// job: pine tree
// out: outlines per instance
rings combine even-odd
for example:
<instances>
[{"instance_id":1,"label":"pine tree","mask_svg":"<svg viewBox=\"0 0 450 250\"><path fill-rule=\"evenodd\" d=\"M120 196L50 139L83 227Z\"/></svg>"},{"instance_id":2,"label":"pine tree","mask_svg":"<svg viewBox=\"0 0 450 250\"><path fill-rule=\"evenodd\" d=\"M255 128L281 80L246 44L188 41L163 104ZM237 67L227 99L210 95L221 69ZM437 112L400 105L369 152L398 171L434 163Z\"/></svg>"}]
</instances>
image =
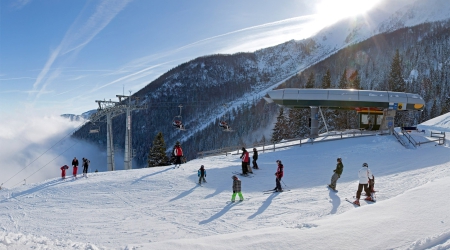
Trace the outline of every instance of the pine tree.
<instances>
[{"instance_id":1,"label":"pine tree","mask_svg":"<svg viewBox=\"0 0 450 250\"><path fill-rule=\"evenodd\" d=\"M338 88L341 89L347 89L348 87L347 74L347 70L345 69L339 81Z\"/></svg>"},{"instance_id":2,"label":"pine tree","mask_svg":"<svg viewBox=\"0 0 450 250\"><path fill-rule=\"evenodd\" d=\"M357 89L361 89L360 84L361 80L359 75L358 70L356 70L350 75L349 82L349 88L359 90Z\"/></svg>"},{"instance_id":3,"label":"pine tree","mask_svg":"<svg viewBox=\"0 0 450 250\"><path fill-rule=\"evenodd\" d=\"M331 88L331 75L329 69L327 69L327 70L324 76L323 75L322 84L322 89L327 89Z\"/></svg>"},{"instance_id":4,"label":"pine tree","mask_svg":"<svg viewBox=\"0 0 450 250\"><path fill-rule=\"evenodd\" d=\"M446 96L443 101L443 103L440 115L446 114L446 113L450 112L450 96Z\"/></svg>"},{"instance_id":5,"label":"pine tree","mask_svg":"<svg viewBox=\"0 0 450 250\"><path fill-rule=\"evenodd\" d=\"M284 114L284 108L282 107L280 107L278 117L277 115L277 120L274 127L271 140L272 143L276 143L282 140L286 134L286 127L287 123L286 118Z\"/></svg>"},{"instance_id":6,"label":"pine tree","mask_svg":"<svg viewBox=\"0 0 450 250\"><path fill-rule=\"evenodd\" d=\"M315 84L315 77L313 72L311 72L308 78L305 88L314 88Z\"/></svg>"},{"instance_id":7,"label":"pine tree","mask_svg":"<svg viewBox=\"0 0 450 250\"><path fill-rule=\"evenodd\" d=\"M300 137L301 117L302 119L301 111L300 109L292 108L290 108L288 114L288 118L287 123L286 134L285 138L288 139L296 138Z\"/></svg>"},{"instance_id":8,"label":"pine tree","mask_svg":"<svg viewBox=\"0 0 450 250\"><path fill-rule=\"evenodd\" d=\"M159 132L156 136L154 140L148 156L148 167L163 166L168 165L169 160L166 154L166 145L163 136L162 132Z\"/></svg>"},{"instance_id":9,"label":"pine tree","mask_svg":"<svg viewBox=\"0 0 450 250\"><path fill-rule=\"evenodd\" d=\"M388 83L389 89L390 91L401 92L405 92L406 90L406 83L402 75L402 68L401 64L402 62L399 53L398 48L392 60L390 72L388 79Z\"/></svg>"},{"instance_id":10,"label":"pine tree","mask_svg":"<svg viewBox=\"0 0 450 250\"><path fill-rule=\"evenodd\" d=\"M439 114L438 107L436 99L434 99L433 104L430 111L430 117L431 119L438 116Z\"/></svg>"}]
</instances>

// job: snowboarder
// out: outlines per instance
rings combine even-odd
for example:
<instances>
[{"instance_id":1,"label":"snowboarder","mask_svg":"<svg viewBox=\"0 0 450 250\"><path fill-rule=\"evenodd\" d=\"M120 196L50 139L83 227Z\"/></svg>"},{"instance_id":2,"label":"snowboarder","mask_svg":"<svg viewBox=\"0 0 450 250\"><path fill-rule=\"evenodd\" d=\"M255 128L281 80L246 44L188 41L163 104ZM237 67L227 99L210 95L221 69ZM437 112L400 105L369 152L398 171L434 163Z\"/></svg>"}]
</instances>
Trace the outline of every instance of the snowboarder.
<instances>
[{"instance_id":1,"label":"snowboarder","mask_svg":"<svg viewBox=\"0 0 450 250\"><path fill-rule=\"evenodd\" d=\"M200 169L198 171L199 182L198 182L200 185L203 178L203 182L206 183L205 176L206 178L206 170L204 169L204 165L201 165Z\"/></svg>"},{"instance_id":2,"label":"snowboarder","mask_svg":"<svg viewBox=\"0 0 450 250\"><path fill-rule=\"evenodd\" d=\"M371 195L371 191L368 187L368 183L373 180L373 175L371 171L368 167L368 163L363 163L362 167L359 171L358 174L359 180L359 184L358 189L356 195L356 199L353 203L357 205L360 205L359 198L360 200L361 193L363 188L368 195L366 199L364 200L370 201L374 201L373 197Z\"/></svg>"},{"instance_id":3,"label":"snowboarder","mask_svg":"<svg viewBox=\"0 0 450 250\"><path fill-rule=\"evenodd\" d=\"M235 175L232 176L233 182L233 187L232 185L233 192L232 199L231 197L231 202L235 202L236 193L238 196L239 194L240 201L243 201L244 199L244 198L241 191L241 180Z\"/></svg>"},{"instance_id":4,"label":"snowboarder","mask_svg":"<svg viewBox=\"0 0 450 250\"><path fill-rule=\"evenodd\" d=\"M73 170L73 177L76 178L77 174L77 173L79 162L78 160L75 156L72 162Z\"/></svg>"},{"instance_id":5,"label":"snowboarder","mask_svg":"<svg viewBox=\"0 0 450 250\"><path fill-rule=\"evenodd\" d=\"M173 155L175 155L175 164L174 168L176 168L178 164L178 169L179 168L182 162L181 163L181 158L184 156L183 153L182 149L179 142L177 140L175 147L173 151Z\"/></svg>"},{"instance_id":6,"label":"snowboarder","mask_svg":"<svg viewBox=\"0 0 450 250\"><path fill-rule=\"evenodd\" d=\"M87 177L87 174L90 161L86 158L83 158L83 177Z\"/></svg>"},{"instance_id":7,"label":"snowboarder","mask_svg":"<svg viewBox=\"0 0 450 250\"><path fill-rule=\"evenodd\" d=\"M62 179L65 179L66 171L69 167L66 165L65 165L60 168L62 172L61 171L61 175Z\"/></svg>"},{"instance_id":8,"label":"snowboarder","mask_svg":"<svg viewBox=\"0 0 450 250\"><path fill-rule=\"evenodd\" d=\"M279 160L276 161L278 167L277 168L277 172L275 173L276 179L276 188L275 186L274 191L278 192L282 192L283 190L281 186L281 180L284 174L284 167L281 161Z\"/></svg>"},{"instance_id":9,"label":"snowboarder","mask_svg":"<svg viewBox=\"0 0 450 250\"><path fill-rule=\"evenodd\" d=\"M253 168L255 169L259 169L259 168L256 161L257 161L258 157L258 153L256 148L253 148L253 157L252 155L253 161L252 160L253 164Z\"/></svg>"},{"instance_id":10,"label":"snowboarder","mask_svg":"<svg viewBox=\"0 0 450 250\"><path fill-rule=\"evenodd\" d=\"M340 177L343 171L344 166L343 166L341 158L337 158L337 165L335 170L333 170L334 173L331 178L331 184L328 185L330 188L336 191L336 183L337 181Z\"/></svg>"},{"instance_id":11,"label":"snowboarder","mask_svg":"<svg viewBox=\"0 0 450 250\"><path fill-rule=\"evenodd\" d=\"M245 148L243 147L242 146L242 151L243 151L241 156L240 157L242 160L242 175L247 175L248 171L248 165L247 167L249 160L249 154Z\"/></svg>"}]
</instances>

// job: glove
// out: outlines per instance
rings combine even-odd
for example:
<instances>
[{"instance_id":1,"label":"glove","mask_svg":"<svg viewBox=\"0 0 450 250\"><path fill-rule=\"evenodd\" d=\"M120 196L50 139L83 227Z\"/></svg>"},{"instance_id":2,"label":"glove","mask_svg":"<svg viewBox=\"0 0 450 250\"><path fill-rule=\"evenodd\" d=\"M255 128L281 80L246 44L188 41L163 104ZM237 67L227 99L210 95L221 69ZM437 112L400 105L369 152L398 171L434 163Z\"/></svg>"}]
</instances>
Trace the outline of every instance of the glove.
<instances>
[{"instance_id":1,"label":"glove","mask_svg":"<svg viewBox=\"0 0 450 250\"><path fill-rule=\"evenodd\" d=\"M336 170L334 170L332 171L336 173Z\"/></svg>"}]
</instances>

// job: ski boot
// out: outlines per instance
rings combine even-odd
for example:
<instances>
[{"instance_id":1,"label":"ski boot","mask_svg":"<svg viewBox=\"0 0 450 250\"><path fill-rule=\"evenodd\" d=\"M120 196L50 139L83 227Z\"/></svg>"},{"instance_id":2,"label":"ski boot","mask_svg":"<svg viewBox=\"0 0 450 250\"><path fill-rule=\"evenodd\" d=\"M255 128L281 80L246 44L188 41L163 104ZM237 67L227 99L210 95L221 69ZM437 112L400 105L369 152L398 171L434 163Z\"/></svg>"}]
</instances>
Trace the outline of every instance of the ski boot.
<instances>
[{"instance_id":1,"label":"ski boot","mask_svg":"<svg viewBox=\"0 0 450 250\"><path fill-rule=\"evenodd\" d=\"M360 206L360 204L359 199L357 199L352 203L359 206Z\"/></svg>"}]
</instances>

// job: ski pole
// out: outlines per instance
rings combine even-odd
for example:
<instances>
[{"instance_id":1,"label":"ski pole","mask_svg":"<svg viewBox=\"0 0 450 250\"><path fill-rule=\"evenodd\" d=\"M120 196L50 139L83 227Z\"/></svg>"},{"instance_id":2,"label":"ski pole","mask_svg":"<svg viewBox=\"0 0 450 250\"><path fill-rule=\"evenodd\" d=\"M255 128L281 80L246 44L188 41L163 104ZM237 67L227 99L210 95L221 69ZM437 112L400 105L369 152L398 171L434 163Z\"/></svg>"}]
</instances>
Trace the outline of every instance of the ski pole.
<instances>
[{"instance_id":1,"label":"ski pole","mask_svg":"<svg viewBox=\"0 0 450 250\"><path fill-rule=\"evenodd\" d=\"M288 186L284 183L285 182L281 180L283 184L287 187Z\"/></svg>"}]
</instances>

